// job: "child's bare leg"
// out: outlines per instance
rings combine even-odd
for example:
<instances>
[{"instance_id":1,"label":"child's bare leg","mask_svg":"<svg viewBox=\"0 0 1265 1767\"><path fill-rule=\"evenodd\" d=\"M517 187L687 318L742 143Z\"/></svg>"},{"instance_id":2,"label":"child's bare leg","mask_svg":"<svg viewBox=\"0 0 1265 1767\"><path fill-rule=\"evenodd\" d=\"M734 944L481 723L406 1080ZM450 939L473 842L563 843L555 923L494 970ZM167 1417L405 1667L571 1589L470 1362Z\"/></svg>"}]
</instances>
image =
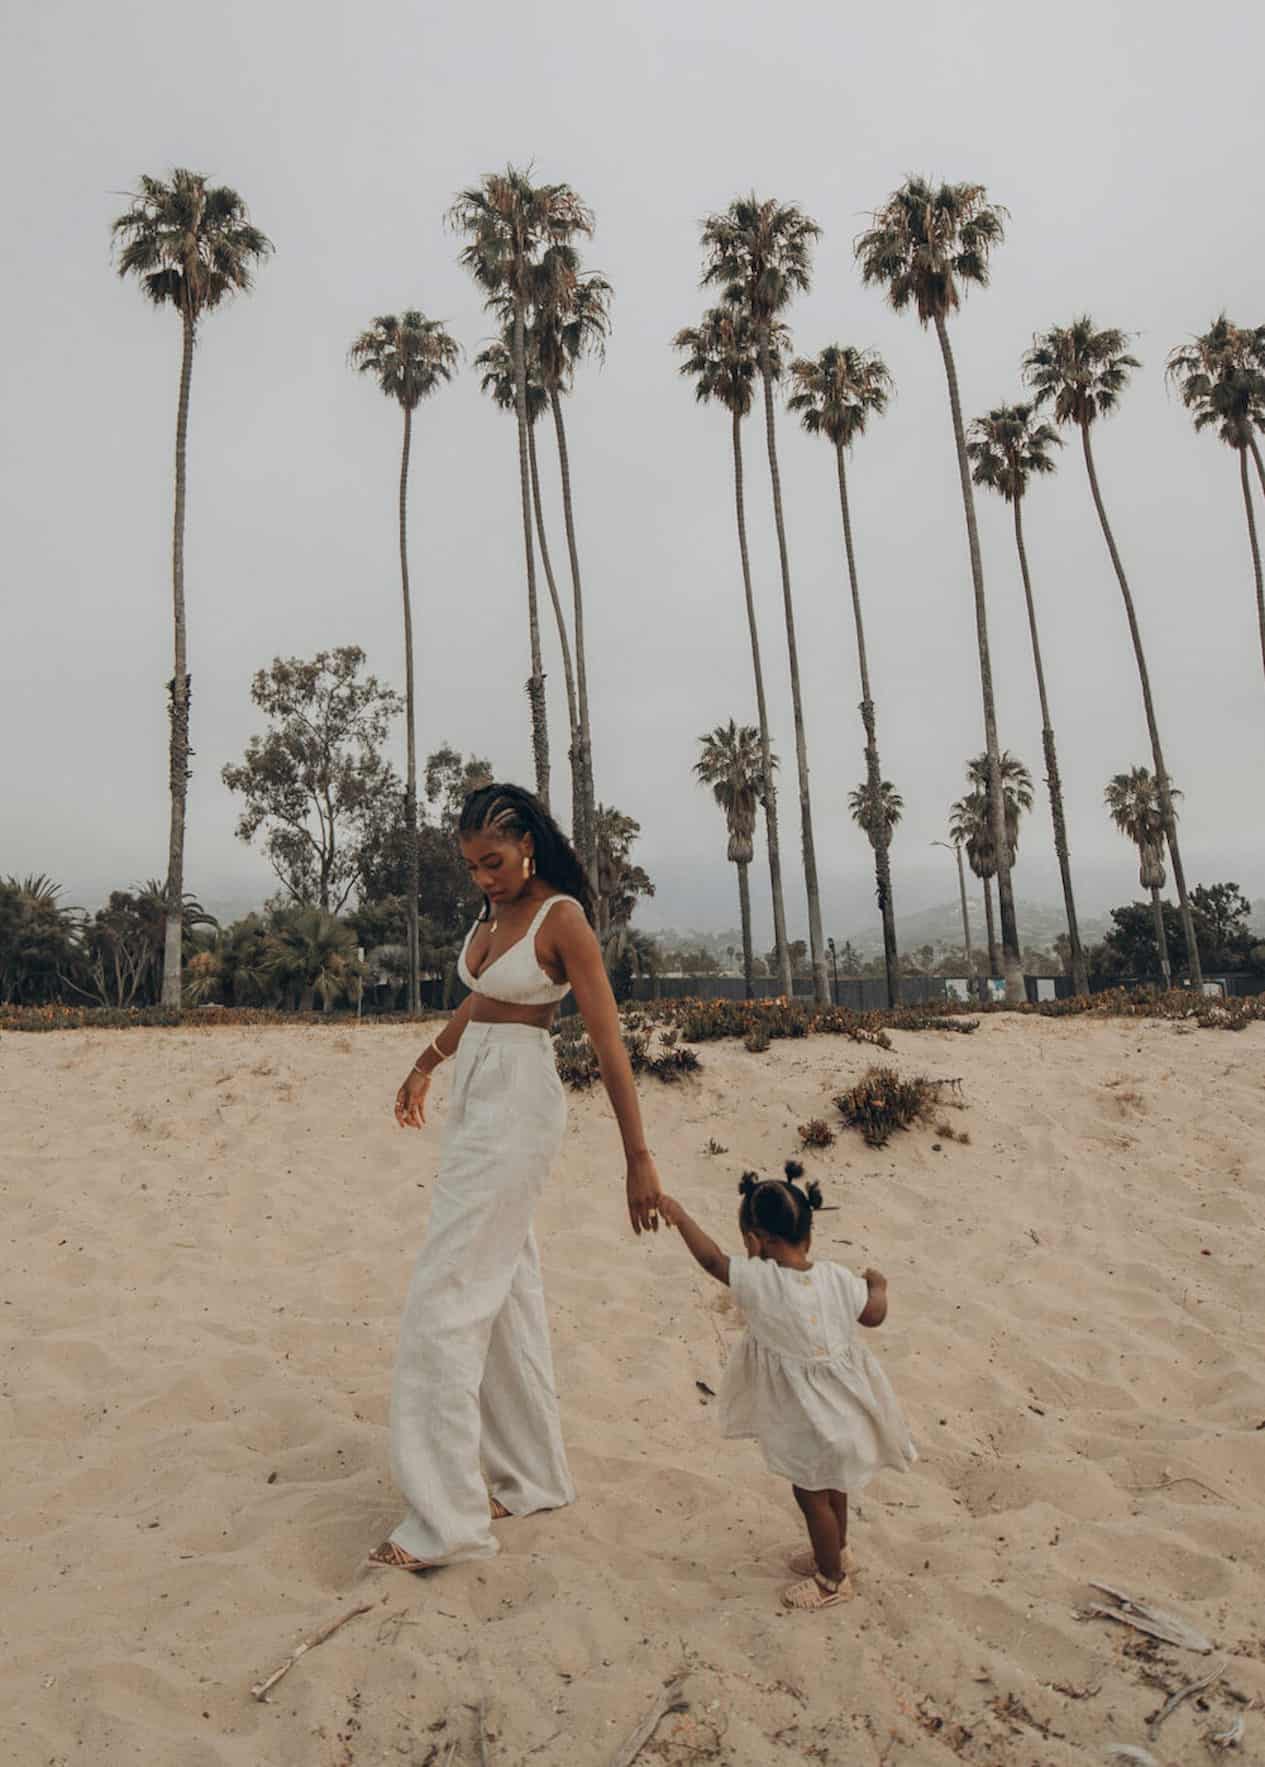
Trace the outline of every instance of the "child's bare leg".
<instances>
[{"instance_id":1,"label":"child's bare leg","mask_svg":"<svg viewBox=\"0 0 1265 1767\"><path fill-rule=\"evenodd\" d=\"M828 1491L807 1491L793 1485L793 1493L805 1520L820 1577L833 1584L838 1584L844 1576L842 1557L842 1539L838 1517L832 1503L832 1493Z\"/></svg>"},{"instance_id":2,"label":"child's bare leg","mask_svg":"<svg viewBox=\"0 0 1265 1767\"><path fill-rule=\"evenodd\" d=\"M848 1515L848 1501L846 1492L832 1490L827 1493L838 1526L841 1555L846 1555L847 1547Z\"/></svg>"}]
</instances>

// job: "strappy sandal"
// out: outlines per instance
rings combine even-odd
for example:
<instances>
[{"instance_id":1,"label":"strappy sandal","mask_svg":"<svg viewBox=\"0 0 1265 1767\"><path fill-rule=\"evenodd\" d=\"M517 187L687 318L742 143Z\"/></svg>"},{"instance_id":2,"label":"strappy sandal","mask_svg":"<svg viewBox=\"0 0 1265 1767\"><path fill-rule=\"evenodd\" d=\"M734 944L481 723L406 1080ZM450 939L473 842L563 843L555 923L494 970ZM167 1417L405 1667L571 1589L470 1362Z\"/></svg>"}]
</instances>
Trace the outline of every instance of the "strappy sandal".
<instances>
[{"instance_id":1,"label":"strappy sandal","mask_svg":"<svg viewBox=\"0 0 1265 1767\"><path fill-rule=\"evenodd\" d=\"M836 1582L824 1578L817 1574L791 1585L782 1591L781 1600L783 1607L798 1611L817 1611L853 1599L854 1590L847 1576Z\"/></svg>"},{"instance_id":2,"label":"strappy sandal","mask_svg":"<svg viewBox=\"0 0 1265 1767\"><path fill-rule=\"evenodd\" d=\"M786 1559L787 1568L796 1576L801 1578L815 1576L817 1568L815 1555L811 1548L791 1553ZM842 1560L845 1576L857 1569L854 1555L850 1548L845 1547L842 1556Z\"/></svg>"},{"instance_id":3,"label":"strappy sandal","mask_svg":"<svg viewBox=\"0 0 1265 1767\"><path fill-rule=\"evenodd\" d=\"M369 1554L366 1561L369 1566L375 1568L395 1568L414 1573L429 1571L440 1568L437 1563L418 1560L394 1542L387 1540L382 1543Z\"/></svg>"}]
</instances>

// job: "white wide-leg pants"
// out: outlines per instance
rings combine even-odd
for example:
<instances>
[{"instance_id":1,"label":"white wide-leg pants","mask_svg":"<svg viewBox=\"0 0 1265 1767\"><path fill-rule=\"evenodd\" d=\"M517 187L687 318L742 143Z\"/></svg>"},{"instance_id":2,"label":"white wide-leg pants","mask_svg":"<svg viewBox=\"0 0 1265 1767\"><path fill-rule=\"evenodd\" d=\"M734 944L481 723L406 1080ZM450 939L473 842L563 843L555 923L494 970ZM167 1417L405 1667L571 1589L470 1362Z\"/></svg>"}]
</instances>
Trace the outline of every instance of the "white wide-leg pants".
<instances>
[{"instance_id":1,"label":"white wide-leg pants","mask_svg":"<svg viewBox=\"0 0 1265 1767\"><path fill-rule=\"evenodd\" d=\"M488 1490L514 1515L560 1507L574 1500L561 1432L538 1251L530 1223L560 1145L567 1112L548 1033L528 1025L468 1023L459 1046L441 1160L426 1236L415 1267L404 1310L391 1407L391 1467L408 1512L390 1538L414 1557L431 1562L453 1562L495 1554L498 1548L489 1525Z\"/></svg>"}]
</instances>

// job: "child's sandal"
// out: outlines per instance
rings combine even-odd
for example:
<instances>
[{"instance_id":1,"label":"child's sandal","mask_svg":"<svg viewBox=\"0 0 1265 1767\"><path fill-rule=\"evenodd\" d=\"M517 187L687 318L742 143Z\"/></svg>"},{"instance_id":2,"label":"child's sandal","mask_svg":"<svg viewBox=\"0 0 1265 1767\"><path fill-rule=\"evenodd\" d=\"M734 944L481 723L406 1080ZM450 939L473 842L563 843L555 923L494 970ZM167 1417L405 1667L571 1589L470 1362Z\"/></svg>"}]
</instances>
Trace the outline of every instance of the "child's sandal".
<instances>
[{"instance_id":1,"label":"child's sandal","mask_svg":"<svg viewBox=\"0 0 1265 1767\"><path fill-rule=\"evenodd\" d=\"M791 1585L782 1592L781 1601L786 1608L799 1611L817 1611L852 1599L854 1592L847 1575L837 1582L825 1579L818 1574Z\"/></svg>"}]
</instances>

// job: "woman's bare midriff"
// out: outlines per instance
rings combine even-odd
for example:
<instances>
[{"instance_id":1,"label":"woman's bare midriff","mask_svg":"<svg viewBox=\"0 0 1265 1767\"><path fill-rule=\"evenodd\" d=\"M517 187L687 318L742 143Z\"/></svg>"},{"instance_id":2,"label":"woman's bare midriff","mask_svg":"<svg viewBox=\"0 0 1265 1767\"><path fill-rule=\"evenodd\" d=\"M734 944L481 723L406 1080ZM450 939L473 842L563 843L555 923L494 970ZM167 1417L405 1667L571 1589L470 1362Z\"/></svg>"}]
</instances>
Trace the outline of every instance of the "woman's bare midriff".
<instances>
[{"instance_id":1,"label":"woman's bare midriff","mask_svg":"<svg viewBox=\"0 0 1265 1767\"><path fill-rule=\"evenodd\" d=\"M470 1017L471 1022L478 1022L528 1025L546 1030L550 1028L556 1015L557 1008L553 1005L519 1005L495 1000L486 996L475 994L472 998Z\"/></svg>"}]
</instances>

